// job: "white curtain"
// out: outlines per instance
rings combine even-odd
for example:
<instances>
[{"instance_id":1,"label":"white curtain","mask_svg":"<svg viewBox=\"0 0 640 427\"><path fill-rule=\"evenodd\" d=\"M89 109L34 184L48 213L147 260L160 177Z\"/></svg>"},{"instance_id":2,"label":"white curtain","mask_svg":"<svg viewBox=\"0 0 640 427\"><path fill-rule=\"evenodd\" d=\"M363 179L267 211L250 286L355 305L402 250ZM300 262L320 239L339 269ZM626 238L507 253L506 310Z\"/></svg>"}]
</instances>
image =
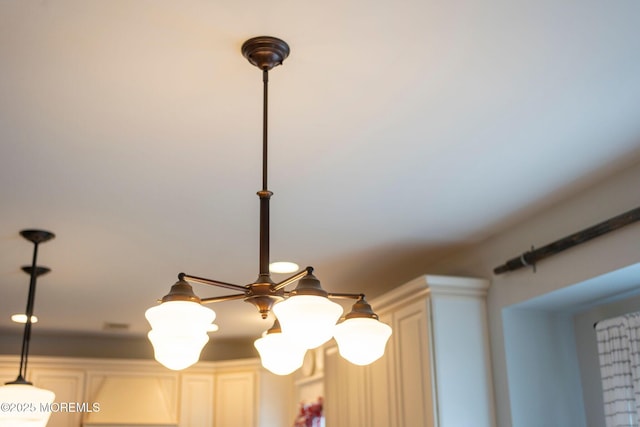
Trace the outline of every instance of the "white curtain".
<instances>
[{"instance_id":1,"label":"white curtain","mask_svg":"<svg viewBox=\"0 0 640 427\"><path fill-rule=\"evenodd\" d=\"M633 313L599 322L596 327L601 374L604 397L606 427L639 427L640 411L640 313Z\"/></svg>"}]
</instances>

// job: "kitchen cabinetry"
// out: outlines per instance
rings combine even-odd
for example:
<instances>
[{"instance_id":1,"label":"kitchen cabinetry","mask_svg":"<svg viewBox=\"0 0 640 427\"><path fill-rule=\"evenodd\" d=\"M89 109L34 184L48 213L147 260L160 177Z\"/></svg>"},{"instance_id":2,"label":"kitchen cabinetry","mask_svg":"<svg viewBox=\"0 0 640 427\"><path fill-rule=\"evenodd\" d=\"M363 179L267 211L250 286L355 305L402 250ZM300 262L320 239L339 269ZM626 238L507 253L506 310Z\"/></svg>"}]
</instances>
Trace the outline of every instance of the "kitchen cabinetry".
<instances>
[{"instance_id":1,"label":"kitchen cabinetry","mask_svg":"<svg viewBox=\"0 0 640 427\"><path fill-rule=\"evenodd\" d=\"M255 427L256 406L257 400L256 373L251 371L242 371L240 372L221 373L216 376L215 411L215 427Z\"/></svg>"},{"instance_id":2,"label":"kitchen cabinetry","mask_svg":"<svg viewBox=\"0 0 640 427\"><path fill-rule=\"evenodd\" d=\"M493 407L486 306L487 281L479 279L426 275L418 278L372 301L372 305L383 321L393 327L393 333L388 344L385 356L369 366L362 367L350 364L341 358L335 346L325 348L325 414L327 427L457 427L461 426L490 427L495 425Z\"/></svg>"},{"instance_id":3,"label":"kitchen cabinetry","mask_svg":"<svg viewBox=\"0 0 640 427\"><path fill-rule=\"evenodd\" d=\"M133 425L144 427L279 427L291 424L295 413L292 401L293 380L289 377L277 377L262 368L258 359L250 359L216 362L201 362L183 371L169 371L154 361L140 360L52 358L33 356L29 360L29 379L38 387L52 390L56 395L52 414L46 427L121 427ZM0 356L0 378L6 382L14 379L19 360L13 356ZM261 385L269 389L267 394L261 389Z\"/></svg>"}]
</instances>

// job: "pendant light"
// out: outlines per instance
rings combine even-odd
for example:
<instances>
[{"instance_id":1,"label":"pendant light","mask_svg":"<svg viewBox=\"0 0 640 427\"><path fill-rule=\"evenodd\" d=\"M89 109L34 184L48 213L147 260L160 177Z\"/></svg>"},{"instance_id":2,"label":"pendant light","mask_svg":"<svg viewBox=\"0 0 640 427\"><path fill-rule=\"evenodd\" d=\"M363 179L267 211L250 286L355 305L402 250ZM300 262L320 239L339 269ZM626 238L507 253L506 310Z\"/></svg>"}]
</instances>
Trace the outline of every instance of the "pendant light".
<instances>
[{"instance_id":1,"label":"pendant light","mask_svg":"<svg viewBox=\"0 0 640 427\"><path fill-rule=\"evenodd\" d=\"M26 239L32 242L34 246L32 265L21 268L30 275L30 282L25 315L26 319L22 343L18 376L15 381L9 382L0 388L0 401L3 405L3 409L0 413L0 427L45 427L51 414L50 405L54 400L55 394L51 391L38 388L26 380L27 376L27 366L34 308L37 277L50 271L47 267L37 266L38 245L55 237L53 233L40 230L24 230L19 233Z\"/></svg>"},{"instance_id":2,"label":"pendant light","mask_svg":"<svg viewBox=\"0 0 640 427\"><path fill-rule=\"evenodd\" d=\"M336 324L334 337L338 345L338 349L341 356L350 362L357 365L368 365L383 356L386 343L392 332L390 326L378 321L378 316L372 311L371 307L366 301L363 294L354 305L351 312L345 316L345 320L337 325Z\"/></svg>"},{"instance_id":3,"label":"pendant light","mask_svg":"<svg viewBox=\"0 0 640 427\"><path fill-rule=\"evenodd\" d=\"M331 339L334 333L335 326L343 311L342 306L328 299L328 293L321 288L319 280L311 273L299 280L297 286L287 299L275 305L273 310L281 325L283 333L290 336L305 348L310 349L318 347Z\"/></svg>"},{"instance_id":4,"label":"pendant light","mask_svg":"<svg viewBox=\"0 0 640 427\"><path fill-rule=\"evenodd\" d=\"M254 305L264 320L273 311L276 317L275 325L253 343L260 355L263 366L276 374L286 375L301 367L306 350L320 346L332 338L338 330L342 331L341 340L352 340L363 352L372 354L368 359L372 361L380 357L391 332L391 328L379 322L376 314L362 309L363 294L330 294L322 288L320 282L313 274L314 268L308 267L277 284L271 279L269 267L269 204L272 193L267 187L268 169L268 91L269 71L283 63L290 53L289 45L281 39L268 36L250 38L242 46L241 51L244 57L262 72L263 90L262 173L262 189L257 192L260 203L259 270L258 278L253 282L244 286L180 273L177 281L160 301L160 305L147 310L146 317L152 328L148 335L153 346L156 359L170 369L183 369L196 362L202 349L208 340L207 333L215 316L214 312L201 304L241 299ZM201 299L194 293L190 283L197 283L225 288L237 292L226 296ZM350 298L358 301L339 329L335 326L343 312L342 306L329 298ZM385 329L385 333L377 334L369 332L374 328ZM285 287L299 282L294 290L286 292ZM366 360L353 358L361 362Z\"/></svg>"},{"instance_id":5,"label":"pendant light","mask_svg":"<svg viewBox=\"0 0 640 427\"><path fill-rule=\"evenodd\" d=\"M282 333L279 321L276 319L273 326L253 343L259 353L263 367L275 374L280 375L287 375L298 369L302 366L307 349L298 342L292 337Z\"/></svg>"},{"instance_id":6,"label":"pendant light","mask_svg":"<svg viewBox=\"0 0 640 427\"><path fill-rule=\"evenodd\" d=\"M170 293L161 300L162 304L151 308L146 311L145 316L152 326L152 330L147 335L153 346L155 359L166 367L173 370L181 370L192 365L198 361L201 352L209 339L207 332L211 329L212 323L216 315L214 311L201 305L200 300L193 292L191 287L185 280L181 280L172 286Z\"/></svg>"}]
</instances>

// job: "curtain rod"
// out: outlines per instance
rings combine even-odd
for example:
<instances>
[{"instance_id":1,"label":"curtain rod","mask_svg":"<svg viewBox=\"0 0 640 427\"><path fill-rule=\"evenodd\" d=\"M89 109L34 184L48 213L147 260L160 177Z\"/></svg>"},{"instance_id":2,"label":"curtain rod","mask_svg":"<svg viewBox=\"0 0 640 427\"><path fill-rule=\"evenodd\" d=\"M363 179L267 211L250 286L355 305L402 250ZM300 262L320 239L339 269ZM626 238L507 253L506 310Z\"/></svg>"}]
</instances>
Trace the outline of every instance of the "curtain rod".
<instances>
[{"instance_id":1,"label":"curtain rod","mask_svg":"<svg viewBox=\"0 0 640 427\"><path fill-rule=\"evenodd\" d=\"M494 274L500 274L522 268L526 266L534 266L538 261L554 255L572 247L640 220L640 207L639 207L587 228L534 250L528 251L517 257L512 258L502 265L494 268Z\"/></svg>"}]
</instances>

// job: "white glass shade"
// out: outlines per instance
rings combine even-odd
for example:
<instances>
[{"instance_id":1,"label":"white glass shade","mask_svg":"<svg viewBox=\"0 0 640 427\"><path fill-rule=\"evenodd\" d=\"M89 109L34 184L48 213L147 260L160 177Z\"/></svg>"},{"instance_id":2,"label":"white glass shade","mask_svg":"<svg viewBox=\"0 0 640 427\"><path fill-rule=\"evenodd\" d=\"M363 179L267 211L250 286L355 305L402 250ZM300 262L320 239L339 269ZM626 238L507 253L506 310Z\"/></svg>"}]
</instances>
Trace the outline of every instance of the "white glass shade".
<instances>
[{"instance_id":1,"label":"white glass shade","mask_svg":"<svg viewBox=\"0 0 640 427\"><path fill-rule=\"evenodd\" d=\"M351 318L335 326L335 336L338 346L339 352L343 358L356 365L368 365L383 356L386 344L392 332L391 328L387 325L372 318Z\"/></svg>"},{"instance_id":2,"label":"white glass shade","mask_svg":"<svg viewBox=\"0 0 640 427\"><path fill-rule=\"evenodd\" d=\"M309 349L315 348L323 344L332 338L335 325L343 311L342 306L329 300L325 297L309 295L295 295L274 305L273 310L281 325L282 333L287 335L302 347Z\"/></svg>"},{"instance_id":3,"label":"white glass shade","mask_svg":"<svg viewBox=\"0 0 640 427\"><path fill-rule=\"evenodd\" d=\"M52 391L38 388L32 385L24 384L8 384L0 387L0 398L3 408L0 412L0 427L45 427L51 414L50 405L54 401L55 395Z\"/></svg>"},{"instance_id":4,"label":"white glass shade","mask_svg":"<svg viewBox=\"0 0 640 427\"><path fill-rule=\"evenodd\" d=\"M288 336L282 333L269 333L254 341L254 345L260 354L262 366L276 375L286 375L290 374L298 369L302 366L306 349L298 344Z\"/></svg>"},{"instance_id":5,"label":"white glass shade","mask_svg":"<svg viewBox=\"0 0 640 427\"><path fill-rule=\"evenodd\" d=\"M216 316L214 311L195 302L185 301L169 301L153 307L147 310L145 315L152 328L148 336L154 348L155 359L167 368L174 370L185 369L198 361L202 349L209 339L207 332Z\"/></svg>"}]
</instances>

